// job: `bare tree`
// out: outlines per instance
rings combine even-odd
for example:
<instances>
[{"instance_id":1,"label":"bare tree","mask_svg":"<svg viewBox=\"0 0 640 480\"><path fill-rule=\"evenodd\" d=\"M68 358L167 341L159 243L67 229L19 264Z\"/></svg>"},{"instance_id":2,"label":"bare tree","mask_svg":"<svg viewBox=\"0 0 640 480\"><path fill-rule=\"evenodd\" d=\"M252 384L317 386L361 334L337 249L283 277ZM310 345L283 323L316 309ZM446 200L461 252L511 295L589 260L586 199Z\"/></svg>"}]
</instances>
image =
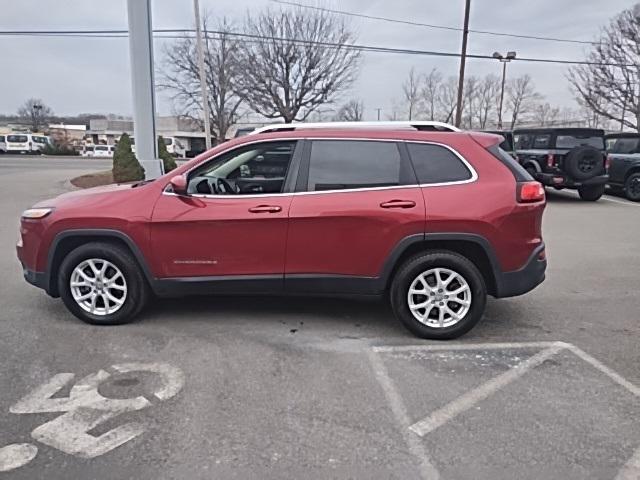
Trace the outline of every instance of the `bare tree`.
<instances>
[{"instance_id":1,"label":"bare tree","mask_svg":"<svg viewBox=\"0 0 640 480\"><path fill-rule=\"evenodd\" d=\"M501 83L500 78L492 74L490 74L478 80L474 95L470 102L475 104L473 109L477 123L477 128L483 129L487 128L492 115L497 110L500 92Z\"/></svg>"},{"instance_id":2,"label":"bare tree","mask_svg":"<svg viewBox=\"0 0 640 480\"><path fill-rule=\"evenodd\" d=\"M633 8L625 10L611 20L610 24L602 30L601 38L592 48L587 57L588 64L571 67L568 73L568 78L578 101L598 115L618 122L622 125L636 130L640 130L640 95L638 91L640 87L640 9L637 5Z\"/></svg>"},{"instance_id":3,"label":"bare tree","mask_svg":"<svg viewBox=\"0 0 640 480\"><path fill-rule=\"evenodd\" d=\"M252 110L268 118L280 118L287 123L297 120L304 120L321 105L332 102L338 94L351 85L355 78L360 56L359 51L350 47L355 37L345 21L333 14L321 10L310 11L297 7L292 9L268 10L246 17L245 30L248 34L259 37L260 41L244 41L239 50L243 72L237 80L241 93Z\"/></svg>"},{"instance_id":4,"label":"bare tree","mask_svg":"<svg viewBox=\"0 0 640 480\"><path fill-rule=\"evenodd\" d=\"M477 102L474 100L478 92L480 81L478 77L474 76L467 76L464 81L464 86L462 102L463 117L462 122L466 129L471 129L475 128L475 121L477 114Z\"/></svg>"},{"instance_id":5,"label":"bare tree","mask_svg":"<svg viewBox=\"0 0 640 480\"><path fill-rule=\"evenodd\" d=\"M421 79L419 74L416 74L415 69L412 67L407 78L403 84L403 95L406 102L408 114L408 120L412 120L415 113L417 113L418 106L420 99L420 87Z\"/></svg>"},{"instance_id":6,"label":"bare tree","mask_svg":"<svg viewBox=\"0 0 640 480\"><path fill-rule=\"evenodd\" d=\"M432 121L436 120L438 116L439 102L442 94L443 80L442 74L434 67L429 73L423 77L422 85L420 91L421 101L422 101L427 118Z\"/></svg>"},{"instance_id":7,"label":"bare tree","mask_svg":"<svg viewBox=\"0 0 640 480\"><path fill-rule=\"evenodd\" d=\"M505 90L505 97L506 109L509 113L511 117L510 126L511 129L515 128L517 122L521 117L530 113L535 107L538 101L542 99L542 95L536 92L532 77L527 74L508 81Z\"/></svg>"},{"instance_id":8,"label":"bare tree","mask_svg":"<svg viewBox=\"0 0 640 480\"><path fill-rule=\"evenodd\" d=\"M536 124L543 127L546 126L552 126L557 122L560 115L560 107L552 107L548 102L537 105L533 112L533 119Z\"/></svg>"},{"instance_id":9,"label":"bare tree","mask_svg":"<svg viewBox=\"0 0 640 480\"><path fill-rule=\"evenodd\" d=\"M42 126L45 126L47 119L53 116L53 112L51 108L44 104L44 103L41 99L31 98L24 102L24 104L18 109L17 114L20 118L20 120L28 124L32 132L38 132Z\"/></svg>"},{"instance_id":10,"label":"bare tree","mask_svg":"<svg viewBox=\"0 0 640 480\"><path fill-rule=\"evenodd\" d=\"M438 116L440 120L448 123L452 123L457 105L457 101L458 81L457 77L451 76L439 86L438 91L437 103L438 107Z\"/></svg>"},{"instance_id":11,"label":"bare tree","mask_svg":"<svg viewBox=\"0 0 640 480\"><path fill-rule=\"evenodd\" d=\"M364 105L362 101L356 99L352 99L340 107L335 117L335 121L362 121L363 119Z\"/></svg>"},{"instance_id":12,"label":"bare tree","mask_svg":"<svg viewBox=\"0 0 640 480\"><path fill-rule=\"evenodd\" d=\"M205 56L205 67L209 108L213 135L219 141L223 141L228 128L238 120L242 99L235 92L235 83L241 72L237 58L238 42L229 33L232 27L223 19L217 29L220 33L207 33L208 18L204 17L203 22L203 30L205 34L204 50ZM170 92L176 112L193 119L202 127L202 113L203 107L197 58L196 43L193 37L186 36L165 48L164 69L160 72L158 86Z\"/></svg>"}]
</instances>

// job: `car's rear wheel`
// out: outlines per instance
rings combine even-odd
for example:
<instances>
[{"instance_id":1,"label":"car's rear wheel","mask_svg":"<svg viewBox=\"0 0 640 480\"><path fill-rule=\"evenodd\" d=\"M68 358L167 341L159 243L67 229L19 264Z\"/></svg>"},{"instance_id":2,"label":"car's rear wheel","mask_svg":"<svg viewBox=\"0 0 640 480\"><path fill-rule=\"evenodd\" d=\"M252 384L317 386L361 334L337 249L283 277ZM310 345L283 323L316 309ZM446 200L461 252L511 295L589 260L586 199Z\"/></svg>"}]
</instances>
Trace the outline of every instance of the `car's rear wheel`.
<instances>
[{"instance_id":1,"label":"car's rear wheel","mask_svg":"<svg viewBox=\"0 0 640 480\"><path fill-rule=\"evenodd\" d=\"M148 286L136 260L127 249L110 243L92 242L74 249L63 259L58 276L58 287L60 295L67 308L78 318L88 323L102 325L112 325L130 322L144 308L148 295Z\"/></svg>"},{"instance_id":2,"label":"car's rear wheel","mask_svg":"<svg viewBox=\"0 0 640 480\"><path fill-rule=\"evenodd\" d=\"M483 315L486 303L486 287L483 277L474 264L466 258L456 253L447 251L435 251L418 255L407 260L399 269L393 280L390 293L391 303L395 314L408 330L417 336L429 339L451 339L461 336L475 326Z\"/></svg>"},{"instance_id":3,"label":"car's rear wheel","mask_svg":"<svg viewBox=\"0 0 640 480\"><path fill-rule=\"evenodd\" d=\"M581 199L587 201L596 201L601 198L605 191L605 185L597 185L593 186L583 186L578 188L578 192Z\"/></svg>"},{"instance_id":4,"label":"car's rear wheel","mask_svg":"<svg viewBox=\"0 0 640 480\"><path fill-rule=\"evenodd\" d=\"M625 195L629 200L636 201L640 201L640 171L632 174L626 179L624 187L624 191Z\"/></svg>"}]
</instances>

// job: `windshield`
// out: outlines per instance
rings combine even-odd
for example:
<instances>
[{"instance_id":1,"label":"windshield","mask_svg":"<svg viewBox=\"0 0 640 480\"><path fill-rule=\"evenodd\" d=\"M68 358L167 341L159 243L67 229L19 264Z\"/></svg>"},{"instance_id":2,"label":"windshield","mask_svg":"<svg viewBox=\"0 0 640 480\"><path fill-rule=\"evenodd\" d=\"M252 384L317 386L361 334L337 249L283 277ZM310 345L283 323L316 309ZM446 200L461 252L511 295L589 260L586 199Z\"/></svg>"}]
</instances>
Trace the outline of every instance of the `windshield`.
<instances>
[{"instance_id":1,"label":"windshield","mask_svg":"<svg viewBox=\"0 0 640 480\"><path fill-rule=\"evenodd\" d=\"M594 147L598 149L603 149L605 148L603 136L592 136L570 135L558 135L556 141L556 148L566 148L570 149L579 146L589 146Z\"/></svg>"},{"instance_id":2,"label":"windshield","mask_svg":"<svg viewBox=\"0 0 640 480\"><path fill-rule=\"evenodd\" d=\"M24 143L28 141L28 137L25 135L11 135L7 136L7 142L22 143Z\"/></svg>"},{"instance_id":3,"label":"windshield","mask_svg":"<svg viewBox=\"0 0 640 480\"><path fill-rule=\"evenodd\" d=\"M172 145L173 143L173 139L171 138L163 138L165 145Z\"/></svg>"}]
</instances>

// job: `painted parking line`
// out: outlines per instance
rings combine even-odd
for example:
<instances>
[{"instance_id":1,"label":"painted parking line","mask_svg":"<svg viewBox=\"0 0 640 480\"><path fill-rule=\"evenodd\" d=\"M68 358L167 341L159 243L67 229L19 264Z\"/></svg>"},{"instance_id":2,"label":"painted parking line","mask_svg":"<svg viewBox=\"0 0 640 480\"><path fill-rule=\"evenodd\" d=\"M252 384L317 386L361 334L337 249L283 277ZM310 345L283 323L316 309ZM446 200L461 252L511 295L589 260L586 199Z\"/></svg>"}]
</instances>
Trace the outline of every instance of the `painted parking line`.
<instances>
[{"instance_id":1,"label":"painted parking line","mask_svg":"<svg viewBox=\"0 0 640 480\"><path fill-rule=\"evenodd\" d=\"M545 349L536 354L500 375L495 377L476 388L472 389L445 406L432 413L424 419L415 423L409 427L411 431L422 437L448 422L457 416L463 413L517 379L563 349L561 346L553 346Z\"/></svg>"},{"instance_id":2,"label":"painted parking line","mask_svg":"<svg viewBox=\"0 0 640 480\"><path fill-rule=\"evenodd\" d=\"M379 346L371 347L369 354L370 361L395 417L402 428L415 434L413 439L422 438L473 407L478 403L494 394L559 352L568 351L596 369L637 397L640 397L640 388L601 362L573 344L558 341L556 342L525 342L458 344ZM493 351L510 349L540 349L539 352L479 386L466 392L421 420L411 424L406 407L393 381L388 374L381 355L386 353L417 352L466 351L480 350ZM616 480L640 480L640 448L638 448L618 473ZM438 478L438 474L422 444L416 445L414 440L405 437L405 441L416 458L432 467L434 471L422 470L423 478Z\"/></svg>"},{"instance_id":3,"label":"painted parking line","mask_svg":"<svg viewBox=\"0 0 640 480\"><path fill-rule=\"evenodd\" d=\"M369 350L368 354L370 362L376 378L382 389L385 395L397 422L400 424L402 436L410 451L418 462L420 475L423 480L435 480L440 478L439 472L431 462L425 448L417 437L409 432L410 421L409 416L402 400L380 356L373 350Z\"/></svg>"}]
</instances>

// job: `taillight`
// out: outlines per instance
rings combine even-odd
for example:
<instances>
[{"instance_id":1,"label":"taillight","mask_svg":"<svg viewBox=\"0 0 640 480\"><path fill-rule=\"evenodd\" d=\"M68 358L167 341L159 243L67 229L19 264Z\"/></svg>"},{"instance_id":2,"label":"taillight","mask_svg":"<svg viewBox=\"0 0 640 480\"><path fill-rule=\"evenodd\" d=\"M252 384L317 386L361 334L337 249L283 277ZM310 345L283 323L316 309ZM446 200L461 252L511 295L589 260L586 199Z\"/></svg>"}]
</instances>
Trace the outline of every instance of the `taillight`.
<instances>
[{"instance_id":1,"label":"taillight","mask_svg":"<svg viewBox=\"0 0 640 480\"><path fill-rule=\"evenodd\" d=\"M555 158L553 154L548 154L547 157L547 166L550 167L554 167L555 165Z\"/></svg>"},{"instance_id":2,"label":"taillight","mask_svg":"<svg viewBox=\"0 0 640 480\"><path fill-rule=\"evenodd\" d=\"M611 164L611 156L609 155L608 154L605 158L605 164L604 162L605 169L607 172L610 168Z\"/></svg>"},{"instance_id":3,"label":"taillight","mask_svg":"<svg viewBox=\"0 0 640 480\"><path fill-rule=\"evenodd\" d=\"M533 181L528 182L522 182L517 184L517 201L520 203L527 203L543 201L545 198L545 194L544 187L539 182Z\"/></svg>"}]
</instances>

